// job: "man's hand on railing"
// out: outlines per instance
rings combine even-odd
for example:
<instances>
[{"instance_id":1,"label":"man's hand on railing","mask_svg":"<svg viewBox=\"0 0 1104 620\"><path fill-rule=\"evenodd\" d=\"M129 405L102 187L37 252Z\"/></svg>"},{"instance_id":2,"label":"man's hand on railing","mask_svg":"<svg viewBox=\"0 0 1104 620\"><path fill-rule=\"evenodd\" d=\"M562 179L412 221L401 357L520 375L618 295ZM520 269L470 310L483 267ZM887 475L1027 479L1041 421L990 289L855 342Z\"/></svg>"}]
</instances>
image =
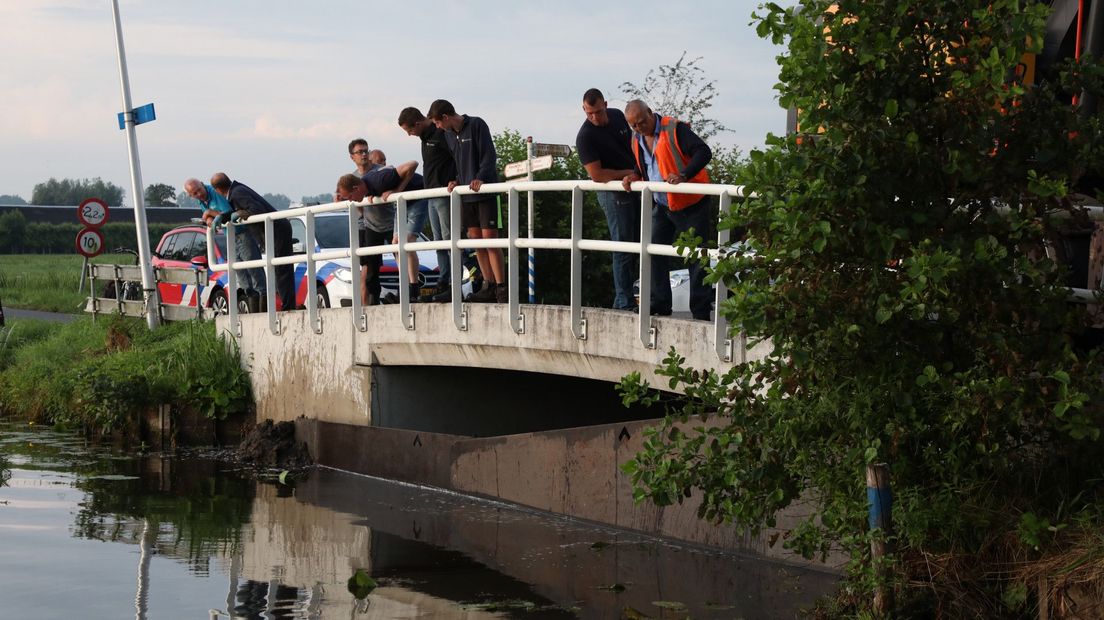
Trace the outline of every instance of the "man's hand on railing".
<instances>
[{"instance_id":1,"label":"man's hand on railing","mask_svg":"<svg viewBox=\"0 0 1104 620\"><path fill-rule=\"evenodd\" d=\"M454 190L457 185L457 181L449 181L448 185L447 186L447 191L450 193Z\"/></svg>"},{"instance_id":2,"label":"man's hand on railing","mask_svg":"<svg viewBox=\"0 0 1104 620\"><path fill-rule=\"evenodd\" d=\"M482 180L476 179L470 183L469 188L474 192L478 192L483 184Z\"/></svg>"},{"instance_id":3,"label":"man's hand on railing","mask_svg":"<svg viewBox=\"0 0 1104 620\"><path fill-rule=\"evenodd\" d=\"M642 177L634 172L622 178L622 185L625 192L630 190L631 183L641 181Z\"/></svg>"}]
</instances>

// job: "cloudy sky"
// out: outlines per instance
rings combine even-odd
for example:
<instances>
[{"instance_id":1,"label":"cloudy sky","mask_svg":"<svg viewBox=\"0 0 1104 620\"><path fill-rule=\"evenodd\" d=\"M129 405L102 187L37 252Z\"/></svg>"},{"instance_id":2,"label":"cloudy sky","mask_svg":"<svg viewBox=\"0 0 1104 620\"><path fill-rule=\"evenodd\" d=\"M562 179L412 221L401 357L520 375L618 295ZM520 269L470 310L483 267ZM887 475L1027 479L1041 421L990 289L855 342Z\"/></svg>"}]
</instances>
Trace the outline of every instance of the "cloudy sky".
<instances>
[{"instance_id":1,"label":"cloudy sky","mask_svg":"<svg viewBox=\"0 0 1104 620\"><path fill-rule=\"evenodd\" d=\"M261 192L282 193L292 198L332 191L336 178L351 167L345 145L357 135L386 152L391 163L418 158L418 139L407 137L396 125L397 112L409 104L425 110L434 98L449 98L460 112L484 117L494 133L508 127L539 141L571 144L582 120L581 93L591 86L602 89L613 106L623 107L622 81L641 82L650 68L674 63L683 51L699 62L720 93L710 114L734 130L717 141L747 150L762 145L767 132L782 133L786 116L774 96L779 48L757 38L749 22L759 0L702 0L684 5L639 0L628 4L567 0L550 2L314 0L119 0L134 104L155 103L158 120L137 128L144 185L166 182L180 190L184 179L223 170ZM0 98L0 194L18 194L29 200L34 185L51 177L103 178L131 191L125 136L115 119L122 106L110 0L0 0L0 81L5 91Z\"/></svg>"}]
</instances>

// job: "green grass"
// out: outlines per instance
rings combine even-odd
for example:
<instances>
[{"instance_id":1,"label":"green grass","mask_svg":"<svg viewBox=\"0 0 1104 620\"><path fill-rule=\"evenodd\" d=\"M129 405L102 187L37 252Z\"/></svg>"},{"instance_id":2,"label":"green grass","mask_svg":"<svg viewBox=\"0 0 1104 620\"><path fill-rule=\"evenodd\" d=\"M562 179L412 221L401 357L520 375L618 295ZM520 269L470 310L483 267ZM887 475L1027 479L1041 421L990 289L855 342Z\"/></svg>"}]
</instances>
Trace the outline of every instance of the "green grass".
<instances>
[{"instance_id":1,"label":"green grass","mask_svg":"<svg viewBox=\"0 0 1104 620\"><path fill-rule=\"evenodd\" d=\"M251 399L248 374L241 369L237 348L217 335L213 323L185 322L167 324L151 332L141 320L113 317L93 322L89 316L67 324L46 327L26 320L0 330L0 414L27 420L80 427L102 433L129 433L136 429L138 417L147 407L163 403L190 407L216 419L247 410Z\"/></svg>"},{"instance_id":2,"label":"green grass","mask_svg":"<svg viewBox=\"0 0 1104 620\"><path fill-rule=\"evenodd\" d=\"M53 312L73 313L82 312L89 287L86 281L83 293L78 293L83 257L75 254L48 255L21 254L17 255L0 255L0 294L4 307L20 308ZM94 258L92 262L99 264L116 263L130 264L133 259L130 255L105 254Z\"/></svg>"}]
</instances>

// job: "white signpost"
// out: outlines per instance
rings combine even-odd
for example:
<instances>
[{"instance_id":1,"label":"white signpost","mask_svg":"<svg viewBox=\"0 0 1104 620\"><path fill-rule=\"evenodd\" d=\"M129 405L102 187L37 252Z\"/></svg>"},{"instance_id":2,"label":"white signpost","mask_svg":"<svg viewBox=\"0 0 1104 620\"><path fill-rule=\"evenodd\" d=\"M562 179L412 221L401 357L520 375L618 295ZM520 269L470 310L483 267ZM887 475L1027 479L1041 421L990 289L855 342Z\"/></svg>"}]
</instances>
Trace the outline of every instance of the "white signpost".
<instances>
[{"instance_id":1,"label":"white signpost","mask_svg":"<svg viewBox=\"0 0 1104 620\"><path fill-rule=\"evenodd\" d=\"M553 161L551 154L546 156L536 157L531 160L526 160L507 164L504 169L504 174L507 178L511 178L528 174L537 171L551 168Z\"/></svg>"},{"instance_id":2,"label":"white signpost","mask_svg":"<svg viewBox=\"0 0 1104 620\"><path fill-rule=\"evenodd\" d=\"M84 256L78 293L83 292L83 286L88 268L89 258L99 255L103 251L104 239L99 229L109 218L109 207L104 201L97 198L88 198L81 202L77 209L77 219L85 227L77 233L75 243L77 252Z\"/></svg>"},{"instance_id":3,"label":"white signpost","mask_svg":"<svg viewBox=\"0 0 1104 620\"><path fill-rule=\"evenodd\" d=\"M527 137L527 160L507 164L504 168L504 175L507 179L527 175L526 181L533 181L533 172L552 168L553 157L569 157L572 149L569 145L537 143L533 143L532 137ZM535 258L533 248L528 248L528 275L529 303L536 303L535 284ZM534 194L530 190L527 194L528 218L528 235L531 240L534 235L533 227L534 207Z\"/></svg>"}]
</instances>

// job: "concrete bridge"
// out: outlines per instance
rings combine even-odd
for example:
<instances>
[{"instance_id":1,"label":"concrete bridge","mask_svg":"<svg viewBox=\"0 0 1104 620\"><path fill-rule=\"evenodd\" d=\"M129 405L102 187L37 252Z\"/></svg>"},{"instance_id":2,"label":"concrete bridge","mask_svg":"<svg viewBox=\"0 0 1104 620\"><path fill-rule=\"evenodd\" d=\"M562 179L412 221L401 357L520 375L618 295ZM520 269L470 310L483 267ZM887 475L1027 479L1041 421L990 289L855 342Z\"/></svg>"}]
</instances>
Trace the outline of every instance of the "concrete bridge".
<instances>
[{"instance_id":1,"label":"concrete bridge","mask_svg":"<svg viewBox=\"0 0 1104 620\"><path fill-rule=\"evenodd\" d=\"M231 314L217 319L220 327L236 338L252 378L258 419L293 420L320 465L502 500L558 514L731 550L748 551L791 562L805 563L765 541L787 528L802 508L780 519L777 526L752 539L743 528L707 524L696 517L696 500L665 508L633 503L631 483L619 468L642 448L646 429L664 414L661 408L623 407L614 384L634 371L660 389L672 390L655 371L672 347L694 368L725 372L734 365L764 355L764 345L749 350L742 335L731 333L721 316L710 323L581 306L581 251L631 251L641 254L640 306L649 307L651 255L678 256L676 248L650 243L651 191L711 193L720 197L722 210L741 192L736 187L639 183L643 242L629 243L581 239L583 191L619 189L619 185L572 181L485 185L482 191L506 193L512 215L519 212L519 193L525 191L572 191L572 239L530 239L518 235L518 217L510 217L510 236L497 240L454 240L362 248L350 247L348 257L398 251L400 271L407 269L403 250L452 249L453 273L459 273L459 249L492 245L507 250L512 282L518 282L519 249L538 248L572 252L572 292L569 306L522 304L516 287L510 286L510 304L465 304L460 301L459 281L454 282L452 304L411 304L403 287L399 305L318 309L311 290L306 311L242 315L230 304ZM232 264L231 268L262 265L270 271L275 263L312 262L333 257L331 252ZM439 194L442 189L396 194L398 238L402 240L406 201ZM309 230L313 213L357 206L339 203L272 214L273 218L306 215ZM459 230L459 208L453 208L453 230ZM728 240L722 231L717 245L724 248ZM719 286L718 304L727 292Z\"/></svg>"}]
</instances>

